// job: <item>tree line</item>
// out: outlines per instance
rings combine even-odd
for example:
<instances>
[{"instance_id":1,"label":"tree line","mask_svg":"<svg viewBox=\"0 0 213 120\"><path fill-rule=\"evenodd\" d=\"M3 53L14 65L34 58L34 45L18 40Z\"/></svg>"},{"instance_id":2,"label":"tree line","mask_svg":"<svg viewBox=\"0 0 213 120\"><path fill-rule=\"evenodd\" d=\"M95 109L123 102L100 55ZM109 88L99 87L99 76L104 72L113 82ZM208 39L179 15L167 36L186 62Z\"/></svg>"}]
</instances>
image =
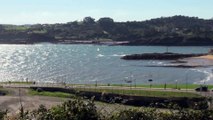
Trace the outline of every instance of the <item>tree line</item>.
<instances>
[{"instance_id":1,"label":"tree line","mask_svg":"<svg viewBox=\"0 0 213 120\"><path fill-rule=\"evenodd\" d=\"M81 21L74 21L65 23L57 24L46 24L24 25L18 25L20 26L12 25L0 25L0 43L37 43L41 42L64 43L72 43L72 41L92 41L96 42L109 41L129 41L128 45L184 45L213 45L213 19L202 19L195 17L182 16L178 15L180 16L164 17L143 21L135 21L119 22L115 22L112 18L108 17L101 18L97 20L91 17L86 17Z\"/></svg>"}]
</instances>

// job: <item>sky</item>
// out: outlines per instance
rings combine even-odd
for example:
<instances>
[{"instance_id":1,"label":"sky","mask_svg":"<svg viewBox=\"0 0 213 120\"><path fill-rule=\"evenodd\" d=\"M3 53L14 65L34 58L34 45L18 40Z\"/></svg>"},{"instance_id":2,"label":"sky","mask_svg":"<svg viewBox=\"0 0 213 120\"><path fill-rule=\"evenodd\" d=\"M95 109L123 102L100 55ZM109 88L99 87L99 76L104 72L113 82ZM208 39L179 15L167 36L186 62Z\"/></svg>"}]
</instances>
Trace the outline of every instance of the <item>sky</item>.
<instances>
[{"instance_id":1,"label":"sky","mask_svg":"<svg viewBox=\"0 0 213 120\"><path fill-rule=\"evenodd\" d=\"M197 17L207 19L213 18L213 0L0 0L0 24L33 24L42 23L40 24L49 23L64 23L73 21L77 20L80 21L85 17L90 16L97 20L102 17L110 17L117 21L139 21L148 20L154 18L172 16L177 15L181 15Z\"/></svg>"}]
</instances>

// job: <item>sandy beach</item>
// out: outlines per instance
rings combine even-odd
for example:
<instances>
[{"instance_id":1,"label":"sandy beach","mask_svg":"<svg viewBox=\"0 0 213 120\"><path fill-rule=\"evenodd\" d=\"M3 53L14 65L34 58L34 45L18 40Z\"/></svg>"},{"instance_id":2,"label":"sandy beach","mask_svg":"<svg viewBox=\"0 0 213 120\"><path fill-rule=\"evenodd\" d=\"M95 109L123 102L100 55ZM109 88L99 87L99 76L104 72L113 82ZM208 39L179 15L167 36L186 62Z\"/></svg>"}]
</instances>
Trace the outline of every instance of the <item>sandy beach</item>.
<instances>
[{"instance_id":1,"label":"sandy beach","mask_svg":"<svg viewBox=\"0 0 213 120\"><path fill-rule=\"evenodd\" d=\"M196 57L197 58L201 58L211 60L213 60L213 55L208 55L204 56Z\"/></svg>"},{"instance_id":2,"label":"sandy beach","mask_svg":"<svg viewBox=\"0 0 213 120\"><path fill-rule=\"evenodd\" d=\"M183 65L193 66L197 66L204 67L213 66L213 55L204 55L206 56L194 57L186 58L181 60L181 61L185 61L187 63L183 63Z\"/></svg>"}]
</instances>

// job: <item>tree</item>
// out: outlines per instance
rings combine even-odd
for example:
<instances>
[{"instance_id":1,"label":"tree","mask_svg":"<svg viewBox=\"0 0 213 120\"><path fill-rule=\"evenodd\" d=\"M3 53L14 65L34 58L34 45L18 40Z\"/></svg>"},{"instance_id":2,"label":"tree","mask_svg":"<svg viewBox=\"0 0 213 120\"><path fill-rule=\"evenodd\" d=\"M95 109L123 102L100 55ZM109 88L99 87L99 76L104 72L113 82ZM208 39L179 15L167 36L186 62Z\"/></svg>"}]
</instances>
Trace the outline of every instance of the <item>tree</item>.
<instances>
[{"instance_id":1,"label":"tree","mask_svg":"<svg viewBox=\"0 0 213 120\"><path fill-rule=\"evenodd\" d=\"M91 17L86 17L83 19L83 23L86 24L94 24L95 23L95 19Z\"/></svg>"},{"instance_id":2,"label":"tree","mask_svg":"<svg viewBox=\"0 0 213 120\"><path fill-rule=\"evenodd\" d=\"M98 24L105 30L108 30L112 28L113 26L114 28L114 20L113 19L108 17L103 17L105 18L101 18L98 20Z\"/></svg>"}]
</instances>

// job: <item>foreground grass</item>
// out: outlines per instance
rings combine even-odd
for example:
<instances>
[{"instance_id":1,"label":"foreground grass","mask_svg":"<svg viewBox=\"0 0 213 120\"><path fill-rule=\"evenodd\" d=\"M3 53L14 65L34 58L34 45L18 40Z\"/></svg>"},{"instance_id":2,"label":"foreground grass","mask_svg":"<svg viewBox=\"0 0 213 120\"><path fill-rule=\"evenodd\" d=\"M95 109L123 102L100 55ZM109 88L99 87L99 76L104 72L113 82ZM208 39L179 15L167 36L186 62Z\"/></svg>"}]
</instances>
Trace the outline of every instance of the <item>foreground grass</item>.
<instances>
[{"instance_id":1,"label":"foreground grass","mask_svg":"<svg viewBox=\"0 0 213 120\"><path fill-rule=\"evenodd\" d=\"M122 89L124 90L118 89L100 89L96 88L98 89L92 88L78 88L75 90L82 91L90 91L94 92L111 93L119 94L128 95L142 96L153 97L186 97L190 98L195 97L202 97L198 94L189 92L176 92L166 91L162 91L146 90L132 90Z\"/></svg>"},{"instance_id":2,"label":"foreground grass","mask_svg":"<svg viewBox=\"0 0 213 120\"><path fill-rule=\"evenodd\" d=\"M75 96L76 95L68 94L70 93L58 92L52 92L44 91L40 92L30 89L28 93L30 95L46 96L53 97L68 98L70 98Z\"/></svg>"}]
</instances>

